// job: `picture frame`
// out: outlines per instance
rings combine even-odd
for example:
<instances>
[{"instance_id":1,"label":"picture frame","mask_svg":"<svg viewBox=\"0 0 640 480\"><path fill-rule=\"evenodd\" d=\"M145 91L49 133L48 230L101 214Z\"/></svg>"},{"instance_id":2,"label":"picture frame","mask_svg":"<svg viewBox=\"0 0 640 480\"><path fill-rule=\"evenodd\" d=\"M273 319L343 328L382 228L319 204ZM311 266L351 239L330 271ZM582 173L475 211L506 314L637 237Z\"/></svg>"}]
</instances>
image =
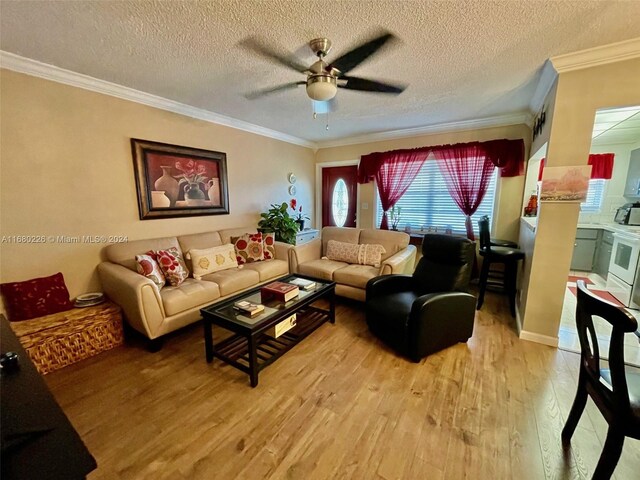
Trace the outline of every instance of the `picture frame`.
<instances>
[{"instance_id":1,"label":"picture frame","mask_svg":"<svg viewBox=\"0 0 640 480\"><path fill-rule=\"evenodd\" d=\"M588 165L582 166L573 166L545 167L544 169L540 193L540 202L567 202L580 203L585 201L589 186L589 181L592 167Z\"/></svg>"},{"instance_id":2,"label":"picture frame","mask_svg":"<svg viewBox=\"0 0 640 480\"><path fill-rule=\"evenodd\" d=\"M137 193L139 215L141 220L195 216L229 214L228 183L227 176L226 153L139 139L131 138L131 144Z\"/></svg>"}]
</instances>

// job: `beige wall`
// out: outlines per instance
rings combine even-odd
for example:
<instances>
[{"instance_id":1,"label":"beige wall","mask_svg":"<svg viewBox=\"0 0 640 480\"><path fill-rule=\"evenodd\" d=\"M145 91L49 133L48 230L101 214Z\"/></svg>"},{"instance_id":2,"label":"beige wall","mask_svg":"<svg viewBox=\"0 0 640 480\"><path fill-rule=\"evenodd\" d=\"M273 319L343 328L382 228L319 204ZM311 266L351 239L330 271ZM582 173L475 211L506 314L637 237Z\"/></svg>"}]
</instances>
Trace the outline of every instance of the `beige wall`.
<instances>
[{"instance_id":1,"label":"beige wall","mask_svg":"<svg viewBox=\"0 0 640 480\"><path fill-rule=\"evenodd\" d=\"M377 151L385 151L397 149L412 148L434 145L459 143L506 138L511 139L525 139L525 158L528 158L529 145L531 137L531 129L525 125L514 125L501 127L433 134L400 139L320 149L316 154L316 162L321 163L354 160L359 160L362 155ZM523 176L501 179L499 183L497 209L493 226L494 230L493 234L497 237L517 241L519 229L520 208L524 185L524 174ZM360 185L360 198L358 210L359 227L370 228L374 226L375 190L372 183ZM369 209L363 211L361 207L363 203L368 203Z\"/></svg>"},{"instance_id":2,"label":"beige wall","mask_svg":"<svg viewBox=\"0 0 640 480\"><path fill-rule=\"evenodd\" d=\"M559 74L552 121L548 139L547 161L549 166L587 165L594 119L596 109L640 104L640 89L637 82L640 77L640 58L586 69ZM579 204L546 203L541 206L539 214L525 309L521 311L523 330L535 334L553 338L557 335L577 224L579 209Z\"/></svg>"},{"instance_id":3,"label":"beige wall","mask_svg":"<svg viewBox=\"0 0 640 480\"><path fill-rule=\"evenodd\" d=\"M312 218L315 169L312 150L231 128L193 119L135 103L13 72L2 70L0 74L1 115L0 144L0 236L7 237L18 235L68 236L85 235L124 235L131 240L199 232L223 228L257 224L260 214L270 203L289 201L287 173L294 172L297 177L297 198ZM231 214L173 219L139 220L130 141L131 137L226 152ZM23 280L62 271L72 296L100 288L96 273L103 244L67 244L51 241L40 244L10 244L6 238L0 249L0 278L2 282Z\"/></svg>"}]
</instances>

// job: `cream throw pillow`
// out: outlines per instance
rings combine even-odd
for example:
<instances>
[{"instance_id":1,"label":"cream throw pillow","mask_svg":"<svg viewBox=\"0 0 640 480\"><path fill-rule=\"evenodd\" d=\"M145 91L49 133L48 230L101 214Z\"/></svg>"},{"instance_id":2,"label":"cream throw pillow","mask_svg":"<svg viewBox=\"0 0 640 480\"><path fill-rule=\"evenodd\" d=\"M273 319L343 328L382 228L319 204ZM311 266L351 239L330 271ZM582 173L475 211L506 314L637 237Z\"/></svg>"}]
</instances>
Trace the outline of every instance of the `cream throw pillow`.
<instances>
[{"instance_id":1,"label":"cream throw pillow","mask_svg":"<svg viewBox=\"0 0 640 480\"><path fill-rule=\"evenodd\" d=\"M326 256L329 260L340 261L352 264L369 265L379 267L381 262L381 257L386 251L382 245L376 244L355 244L331 240L327 241L327 249Z\"/></svg>"},{"instance_id":2,"label":"cream throw pillow","mask_svg":"<svg viewBox=\"0 0 640 480\"><path fill-rule=\"evenodd\" d=\"M236 258L235 249L233 244L227 244L206 249L191 249L187 254L187 258L191 258L193 272L193 276L196 280L200 280L202 276L219 271L238 267L238 263Z\"/></svg>"}]
</instances>

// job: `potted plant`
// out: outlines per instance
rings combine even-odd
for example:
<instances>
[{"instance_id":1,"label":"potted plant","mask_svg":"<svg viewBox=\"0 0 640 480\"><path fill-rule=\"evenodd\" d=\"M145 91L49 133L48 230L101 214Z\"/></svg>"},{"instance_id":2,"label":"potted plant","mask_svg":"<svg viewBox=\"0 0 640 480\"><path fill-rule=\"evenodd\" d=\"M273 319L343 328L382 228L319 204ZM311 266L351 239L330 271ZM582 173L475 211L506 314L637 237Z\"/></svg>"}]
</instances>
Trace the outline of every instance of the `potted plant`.
<instances>
[{"instance_id":1,"label":"potted plant","mask_svg":"<svg viewBox=\"0 0 640 480\"><path fill-rule=\"evenodd\" d=\"M304 230L305 219L310 220L308 216L302 214L302 205L298 206L295 198L290 199L290 207L293 211L295 216L295 220L299 227L299 231Z\"/></svg>"},{"instance_id":2,"label":"potted plant","mask_svg":"<svg viewBox=\"0 0 640 480\"><path fill-rule=\"evenodd\" d=\"M260 231L267 232L274 232L276 240L291 244L295 244L295 238L298 231L298 225L293 217L291 217L288 212L289 205L285 202L280 205L272 204L268 211L260 214L261 218L258 224Z\"/></svg>"},{"instance_id":3,"label":"potted plant","mask_svg":"<svg viewBox=\"0 0 640 480\"><path fill-rule=\"evenodd\" d=\"M390 211L391 229L395 231L397 231L400 218L401 211L401 207L397 207L394 205L391 209Z\"/></svg>"}]
</instances>

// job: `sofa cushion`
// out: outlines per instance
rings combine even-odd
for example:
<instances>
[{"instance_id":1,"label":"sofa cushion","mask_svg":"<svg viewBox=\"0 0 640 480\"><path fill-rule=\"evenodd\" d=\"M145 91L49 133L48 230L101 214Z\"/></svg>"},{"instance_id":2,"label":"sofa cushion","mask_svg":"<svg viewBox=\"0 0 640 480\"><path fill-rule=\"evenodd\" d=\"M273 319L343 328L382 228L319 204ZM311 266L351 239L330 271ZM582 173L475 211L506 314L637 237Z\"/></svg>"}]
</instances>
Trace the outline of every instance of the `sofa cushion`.
<instances>
[{"instance_id":1,"label":"sofa cushion","mask_svg":"<svg viewBox=\"0 0 640 480\"><path fill-rule=\"evenodd\" d=\"M319 259L303 263L298 266L298 271L300 274L321 279L329 280L333 280L333 273L337 270L345 267L349 265L348 263L324 259Z\"/></svg>"},{"instance_id":2,"label":"sofa cushion","mask_svg":"<svg viewBox=\"0 0 640 480\"><path fill-rule=\"evenodd\" d=\"M382 261L386 260L387 258L404 249L408 246L410 238L408 234L403 232L374 229L364 229L360 231L358 243L365 244L379 244L383 246L386 252L381 257Z\"/></svg>"},{"instance_id":3,"label":"sofa cushion","mask_svg":"<svg viewBox=\"0 0 640 480\"><path fill-rule=\"evenodd\" d=\"M172 316L192 308L212 302L221 296L219 287L216 283L200 281L188 278L179 287L165 287L160 292L164 308L167 316Z\"/></svg>"},{"instance_id":4,"label":"sofa cushion","mask_svg":"<svg viewBox=\"0 0 640 480\"><path fill-rule=\"evenodd\" d=\"M270 260L276 258L275 239L275 233L262 233L263 239L263 251L265 260Z\"/></svg>"},{"instance_id":5,"label":"sofa cushion","mask_svg":"<svg viewBox=\"0 0 640 480\"><path fill-rule=\"evenodd\" d=\"M19 282L2 283L0 289L4 298L4 303L7 309L9 321L21 321L69 310L73 307L62 273L59 272L51 276L37 278Z\"/></svg>"},{"instance_id":6,"label":"sofa cushion","mask_svg":"<svg viewBox=\"0 0 640 480\"><path fill-rule=\"evenodd\" d=\"M189 276L189 272L186 267L181 253L177 247L172 247L168 249L155 251L157 261L166 279L170 285L175 287L180 285Z\"/></svg>"},{"instance_id":7,"label":"sofa cushion","mask_svg":"<svg viewBox=\"0 0 640 480\"><path fill-rule=\"evenodd\" d=\"M334 240L327 241L326 256L329 260L332 260L354 264L358 264L360 259L361 245L346 242L342 242Z\"/></svg>"},{"instance_id":8,"label":"sofa cushion","mask_svg":"<svg viewBox=\"0 0 640 480\"><path fill-rule=\"evenodd\" d=\"M289 271L288 261L282 260L274 259L272 260L268 260L246 264L243 268L258 272L261 282L276 277L286 275Z\"/></svg>"},{"instance_id":9,"label":"sofa cushion","mask_svg":"<svg viewBox=\"0 0 640 480\"><path fill-rule=\"evenodd\" d=\"M227 244L205 249L191 249L185 256L191 260L193 276L196 280L200 280L202 276L222 270L238 267L234 246L231 244Z\"/></svg>"},{"instance_id":10,"label":"sofa cushion","mask_svg":"<svg viewBox=\"0 0 640 480\"><path fill-rule=\"evenodd\" d=\"M220 230L219 233L223 244L224 243L231 243L231 237L238 237L243 235L246 233L257 233L257 229L256 226L248 226L244 227L234 228Z\"/></svg>"},{"instance_id":11,"label":"sofa cushion","mask_svg":"<svg viewBox=\"0 0 640 480\"><path fill-rule=\"evenodd\" d=\"M361 260L360 264L364 265L368 265L376 267L379 267L381 263L382 255L386 253L385 249L382 245L378 244L361 244Z\"/></svg>"},{"instance_id":12,"label":"sofa cushion","mask_svg":"<svg viewBox=\"0 0 640 480\"><path fill-rule=\"evenodd\" d=\"M106 260L123 266L137 273L137 268L135 256L140 254L144 254L149 251L165 250L174 247L180 250L180 246L176 237L164 237L162 238L141 240L112 244L104 248Z\"/></svg>"},{"instance_id":13,"label":"sofa cushion","mask_svg":"<svg viewBox=\"0 0 640 480\"><path fill-rule=\"evenodd\" d=\"M135 256L137 267L137 272L149 279L160 289L164 287L166 282L166 279L161 269L156 260L157 256L154 252L150 251L145 254Z\"/></svg>"},{"instance_id":14,"label":"sofa cushion","mask_svg":"<svg viewBox=\"0 0 640 480\"><path fill-rule=\"evenodd\" d=\"M348 265L333 272L333 280L338 283L364 289L368 281L369 280L379 275L380 269L376 267L368 265Z\"/></svg>"},{"instance_id":15,"label":"sofa cushion","mask_svg":"<svg viewBox=\"0 0 640 480\"><path fill-rule=\"evenodd\" d=\"M207 232L195 234L185 235L177 237L180 246L186 257L186 253L193 249L206 249L222 245L223 243L219 233L215 231ZM193 271L191 263L189 259L186 259L186 265L189 270Z\"/></svg>"},{"instance_id":16,"label":"sofa cushion","mask_svg":"<svg viewBox=\"0 0 640 480\"><path fill-rule=\"evenodd\" d=\"M231 242L235 247L237 261L239 265L243 265L249 263L264 261L264 250L262 234L261 233L249 234L248 233L238 237L231 237Z\"/></svg>"},{"instance_id":17,"label":"sofa cushion","mask_svg":"<svg viewBox=\"0 0 640 480\"><path fill-rule=\"evenodd\" d=\"M324 227L322 230L322 254L326 256L327 248L327 244L329 240L332 240L354 244L363 243L365 242L359 242L360 230L361 229L345 227ZM380 242L366 242L369 243L382 243Z\"/></svg>"},{"instance_id":18,"label":"sofa cushion","mask_svg":"<svg viewBox=\"0 0 640 480\"><path fill-rule=\"evenodd\" d=\"M260 282L259 272L250 269L246 268L241 268L224 270L203 276L202 281L214 282L219 286L221 296L225 296L233 294L241 290L254 286Z\"/></svg>"}]
</instances>

